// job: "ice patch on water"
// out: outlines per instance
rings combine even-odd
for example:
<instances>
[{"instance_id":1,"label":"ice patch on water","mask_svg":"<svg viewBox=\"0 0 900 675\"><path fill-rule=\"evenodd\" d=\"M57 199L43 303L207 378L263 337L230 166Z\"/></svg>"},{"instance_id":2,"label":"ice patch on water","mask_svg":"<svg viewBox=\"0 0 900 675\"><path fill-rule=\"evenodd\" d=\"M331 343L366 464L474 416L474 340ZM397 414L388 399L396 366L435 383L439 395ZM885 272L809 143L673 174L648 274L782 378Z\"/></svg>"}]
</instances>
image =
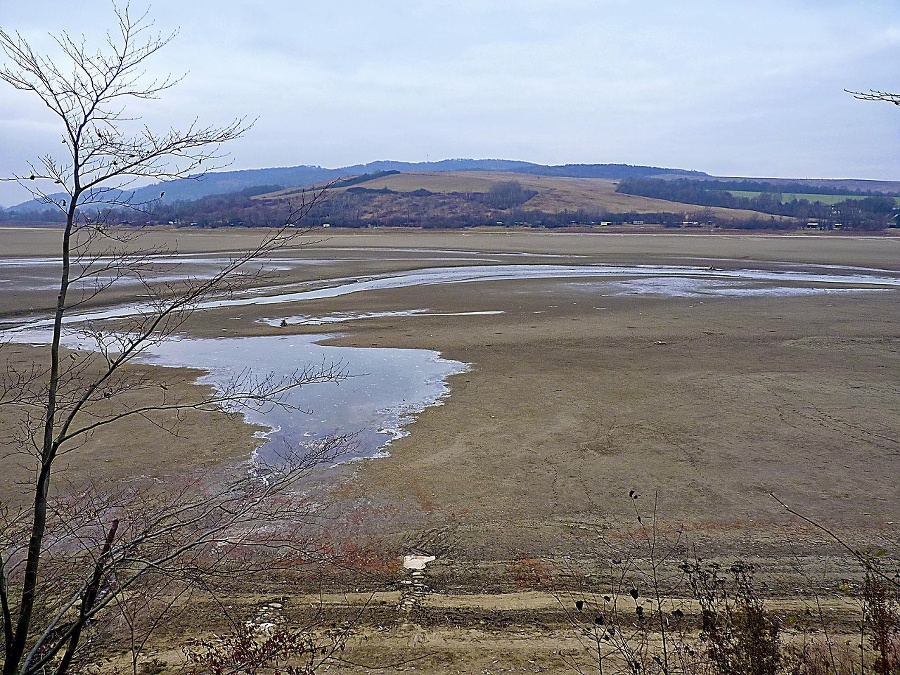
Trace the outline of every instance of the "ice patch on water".
<instances>
[{"instance_id":1,"label":"ice patch on water","mask_svg":"<svg viewBox=\"0 0 900 675\"><path fill-rule=\"evenodd\" d=\"M535 279L607 279L611 281L623 281L636 278L668 280L672 284L677 279L727 281L732 283L753 282L773 289L800 287L819 289L842 287L859 291L871 289L900 289L900 277L887 275L876 270L869 273L837 274L832 270L820 273L810 271L737 269L733 270L684 266L646 265L619 266L613 265L523 265L489 265L423 269L368 277L332 280L328 286L303 290L271 293L269 289L259 289L253 296L211 300L197 303L195 310L256 305L291 303L336 297L368 291L433 285ZM131 304L108 309L69 315L64 319L65 323L73 323L153 314L154 307L147 304ZM51 325L51 319L36 319L24 323L21 327L33 328Z\"/></svg>"},{"instance_id":2,"label":"ice patch on water","mask_svg":"<svg viewBox=\"0 0 900 675\"><path fill-rule=\"evenodd\" d=\"M207 372L197 380L223 393L241 373L272 374L274 378L290 377L306 364L337 365L350 376L337 382L311 383L285 392L282 406L233 405L229 409L241 411L248 423L268 427L254 433L262 442L255 455L256 459L269 462L337 436L352 435L354 448L343 459L372 456L409 432L403 428L428 406L440 404L449 392L447 376L466 371L466 364L442 358L439 353L430 350L344 347L319 344L337 336L281 335L207 339L173 337L148 347L139 360L150 365L199 368ZM47 344L51 335L47 329L31 329L5 333L8 338L21 343ZM97 349L97 341L84 334L69 331L63 338L64 345L73 349ZM108 346L129 337L108 333L101 337Z\"/></svg>"},{"instance_id":3,"label":"ice patch on water","mask_svg":"<svg viewBox=\"0 0 900 675\"><path fill-rule=\"evenodd\" d=\"M277 433L281 431L281 427L269 427L268 429L264 429L254 432L253 437L257 439L263 440L267 440L273 433Z\"/></svg>"},{"instance_id":4,"label":"ice patch on water","mask_svg":"<svg viewBox=\"0 0 900 675\"><path fill-rule=\"evenodd\" d=\"M337 312L318 316L308 315L298 315L280 318L261 318L257 322L275 327L295 325L321 325L368 319L398 317L406 317L424 313L428 311L424 309L414 310L371 312Z\"/></svg>"},{"instance_id":5,"label":"ice patch on water","mask_svg":"<svg viewBox=\"0 0 900 675\"><path fill-rule=\"evenodd\" d=\"M647 295L686 298L715 297L791 297L828 294L837 294L891 291L891 288L872 286L842 288L824 285L803 286L767 285L758 281L745 281L738 279L718 279L683 277L650 277L642 278L603 281L571 282L569 286L600 293L601 297L614 296Z\"/></svg>"},{"instance_id":6,"label":"ice patch on water","mask_svg":"<svg viewBox=\"0 0 900 675\"><path fill-rule=\"evenodd\" d=\"M415 309L411 310L374 312L338 312L322 315L297 315L286 317L270 317L259 319L258 322L274 327L283 327L297 325L323 325L370 319L419 316L485 316L503 314L502 310L494 310L459 312L434 312L428 309Z\"/></svg>"}]
</instances>

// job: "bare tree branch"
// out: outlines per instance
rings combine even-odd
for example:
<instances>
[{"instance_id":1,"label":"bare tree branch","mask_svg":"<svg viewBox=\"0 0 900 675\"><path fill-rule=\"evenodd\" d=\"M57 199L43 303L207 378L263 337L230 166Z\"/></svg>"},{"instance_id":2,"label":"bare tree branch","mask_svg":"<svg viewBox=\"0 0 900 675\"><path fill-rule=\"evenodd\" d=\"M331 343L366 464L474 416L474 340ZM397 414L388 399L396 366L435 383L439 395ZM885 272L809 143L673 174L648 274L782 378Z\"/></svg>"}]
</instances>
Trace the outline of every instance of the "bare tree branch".
<instances>
[{"instance_id":1,"label":"bare tree branch","mask_svg":"<svg viewBox=\"0 0 900 675\"><path fill-rule=\"evenodd\" d=\"M891 103L900 106L900 94L887 92L873 89L867 92L861 92L845 89L846 92L854 96L854 98L861 100L874 101L879 101Z\"/></svg>"},{"instance_id":2,"label":"bare tree branch","mask_svg":"<svg viewBox=\"0 0 900 675\"><path fill-rule=\"evenodd\" d=\"M340 366L305 367L285 379L246 372L223 389L191 399L169 393L164 384L125 368L149 348L172 336L203 304L233 294L263 273L261 260L293 244L302 233L294 228L323 194L317 191L290 205L282 227L269 232L253 248L234 255L209 276L166 281L156 274L162 249L140 249L133 234L110 229L107 221L114 208L149 209L153 204L136 202L131 189L135 184L190 176L222 166L221 145L242 135L251 125L242 117L220 127L189 121L186 127L156 131L125 113L130 102L156 98L181 81L178 76L149 77L145 66L176 34L158 34L146 14L134 15L126 4L114 5L115 25L98 49L64 31L54 36L54 50L39 54L23 35L0 29L0 48L7 59L0 69L0 82L37 97L60 126L61 153L40 157L9 178L29 190L33 198L60 211L66 218L61 233L57 301L50 320L49 365L8 361L0 374L0 407L16 410L18 426L3 444L32 461L31 505L17 514L0 513L0 590L5 654L2 675L31 675L51 668L59 675L70 669L82 644L85 627L123 603L123 597L160 576L188 587L246 563L242 552L253 546L258 555L296 554L305 547L299 527L314 522L313 507L290 491L319 462L332 461L347 439L328 439L302 457L285 457L279 466L260 466L232 481L188 482L179 489L112 491L87 490L64 499L51 497L63 456L73 460L94 431L139 416L162 425L186 410L212 411L254 404L284 405L283 394L297 386L345 377ZM89 354L64 349L64 326L70 324L73 308L99 301L105 291L127 281L135 283L148 298L138 313L113 323L87 322L80 329L98 348Z\"/></svg>"},{"instance_id":3,"label":"bare tree branch","mask_svg":"<svg viewBox=\"0 0 900 675\"><path fill-rule=\"evenodd\" d=\"M789 513L799 518L827 535L842 548L852 555L865 570L878 576L896 588L900 589L900 580L895 576L887 574L876 565L873 565L872 557L863 551L854 548L831 529L792 508L770 491L770 496Z\"/></svg>"}]
</instances>

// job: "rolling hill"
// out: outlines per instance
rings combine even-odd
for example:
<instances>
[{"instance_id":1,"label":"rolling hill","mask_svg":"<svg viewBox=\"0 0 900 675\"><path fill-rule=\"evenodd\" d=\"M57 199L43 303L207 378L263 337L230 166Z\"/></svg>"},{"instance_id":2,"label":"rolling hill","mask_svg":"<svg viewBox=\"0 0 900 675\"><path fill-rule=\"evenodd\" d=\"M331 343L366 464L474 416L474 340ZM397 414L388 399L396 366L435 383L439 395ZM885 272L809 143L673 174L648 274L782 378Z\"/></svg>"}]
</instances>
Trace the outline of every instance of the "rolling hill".
<instances>
[{"instance_id":1,"label":"rolling hill","mask_svg":"<svg viewBox=\"0 0 900 675\"><path fill-rule=\"evenodd\" d=\"M349 213L361 222L383 223L406 219L412 222L464 216L476 219L480 214L485 223L504 216L503 212L516 208L521 219L527 219L529 213L555 214L584 212L589 214L620 213L646 214L667 212L678 214L692 221L700 217L730 221L767 218L771 216L754 211L720 208L705 209L694 205L615 192L619 181L607 178L560 177L492 171L457 171L453 172L410 172L376 176L370 179L353 181L352 185L331 187L328 214L338 220ZM498 186L517 184L521 189L522 202L497 209L489 197ZM255 200L270 202L288 200L308 190L309 186L254 196Z\"/></svg>"},{"instance_id":2,"label":"rolling hill","mask_svg":"<svg viewBox=\"0 0 900 675\"><path fill-rule=\"evenodd\" d=\"M851 207L824 208L848 197L840 192L873 195L900 193L899 182L816 179L723 179L696 171L618 164L573 164L548 166L516 161L455 159L419 164L388 161L332 169L304 166L221 172L144 187L133 192L133 201L153 206L136 217L142 222L210 225L276 225L284 222L286 212L301 194L328 186L328 198L312 210L306 222L354 227L374 225L454 227L503 223L555 227L573 223L630 222L652 213L650 222L671 225L711 221L743 227L769 227L806 226L809 221L876 230L893 224L887 217L851 213ZM766 199L781 199L768 195L786 189L804 191L810 205L779 210L758 202L699 199L691 194L705 190L762 191ZM29 202L0 212L2 220L55 220L41 203ZM651 191L631 189L628 185L644 183L657 186ZM136 218L130 211L115 216L127 222ZM818 205L815 198L820 192L831 196Z\"/></svg>"},{"instance_id":3,"label":"rolling hill","mask_svg":"<svg viewBox=\"0 0 900 675\"><path fill-rule=\"evenodd\" d=\"M306 165L287 167L213 172L188 178L145 186L124 194L130 195L133 203L156 201L163 204L170 204L180 201L191 201L213 195L233 193L265 186L279 186L287 188L334 181L346 177L388 171L411 172L445 172L478 171L513 172L530 175L587 177L616 179L642 177L676 176L681 177L702 177L707 175L697 171L621 164L573 164L550 166L518 161L494 159L450 159L434 162L415 163L394 161L380 161L331 169ZM40 211L47 207L40 202L28 201L9 208L8 211Z\"/></svg>"}]
</instances>

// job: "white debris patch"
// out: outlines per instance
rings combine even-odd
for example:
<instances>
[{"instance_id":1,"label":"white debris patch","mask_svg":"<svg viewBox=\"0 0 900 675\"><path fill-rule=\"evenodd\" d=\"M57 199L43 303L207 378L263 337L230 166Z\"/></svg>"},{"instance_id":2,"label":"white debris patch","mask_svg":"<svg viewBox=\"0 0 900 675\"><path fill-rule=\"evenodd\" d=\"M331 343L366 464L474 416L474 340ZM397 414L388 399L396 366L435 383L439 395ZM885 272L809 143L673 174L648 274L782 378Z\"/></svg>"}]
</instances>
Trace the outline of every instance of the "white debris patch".
<instances>
[{"instance_id":1,"label":"white debris patch","mask_svg":"<svg viewBox=\"0 0 900 675\"><path fill-rule=\"evenodd\" d=\"M427 564L435 560L435 556L411 555L406 555L403 559L403 568L411 570L424 570Z\"/></svg>"}]
</instances>

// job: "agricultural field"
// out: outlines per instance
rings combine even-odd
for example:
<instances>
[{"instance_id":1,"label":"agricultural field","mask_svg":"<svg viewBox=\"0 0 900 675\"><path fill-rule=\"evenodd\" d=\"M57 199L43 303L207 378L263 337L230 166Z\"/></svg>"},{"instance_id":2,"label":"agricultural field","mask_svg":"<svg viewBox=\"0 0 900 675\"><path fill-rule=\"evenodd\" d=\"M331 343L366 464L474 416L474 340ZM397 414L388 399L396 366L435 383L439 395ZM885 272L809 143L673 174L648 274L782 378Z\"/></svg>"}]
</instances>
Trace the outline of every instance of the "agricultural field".
<instances>
[{"instance_id":1,"label":"agricultural field","mask_svg":"<svg viewBox=\"0 0 900 675\"><path fill-rule=\"evenodd\" d=\"M782 197L781 201L784 203L794 200L805 200L811 203L819 202L827 205L831 205L848 200L858 200L865 199L865 196L851 194L839 195L806 193L781 193ZM759 196L764 193L757 191L747 191L729 190L731 194L737 197L754 198Z\"/></svg>"}]
</instances>

